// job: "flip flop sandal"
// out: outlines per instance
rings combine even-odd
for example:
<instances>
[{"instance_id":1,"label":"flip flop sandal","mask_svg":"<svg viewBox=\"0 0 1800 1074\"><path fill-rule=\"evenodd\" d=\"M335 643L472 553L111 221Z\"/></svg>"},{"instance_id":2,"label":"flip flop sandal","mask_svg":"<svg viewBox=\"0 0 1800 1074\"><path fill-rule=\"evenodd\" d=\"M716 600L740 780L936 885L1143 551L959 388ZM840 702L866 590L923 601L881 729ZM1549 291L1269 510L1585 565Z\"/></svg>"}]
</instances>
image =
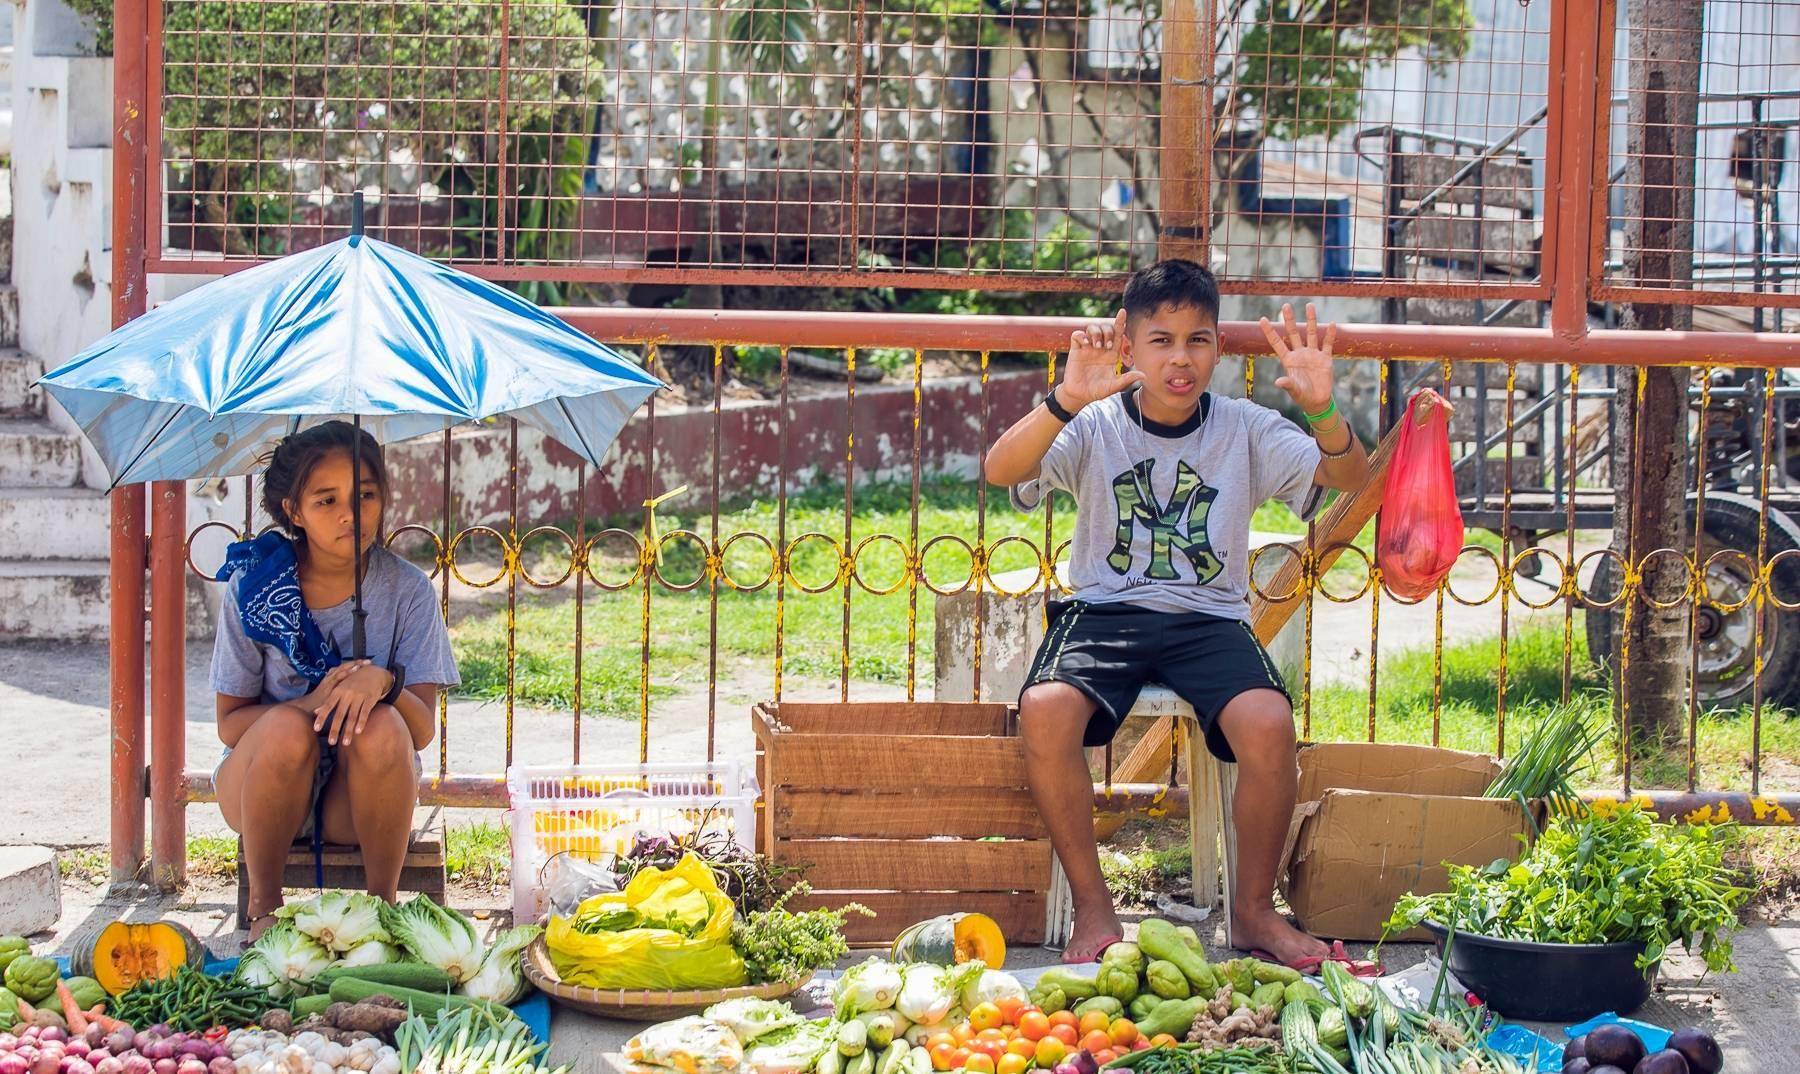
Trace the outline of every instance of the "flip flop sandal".
<instances>
[{"instance_id":1,"label":"flip flop sandal","mask_svg":"<svg viewBox=\"0 0 1800 1074\"><path fill-rule=\"evenodd\" d=\"M1324 956L1306 956L1286 962L1261 949L1247 952L1251 957L1286 967L1309 976L1317 976L1322 965L1327 962L1339 963L1353 976L1361 978L1378 977L1384 975L1385 969L1379 961L1351 958L1341 940L1332 941L1330 953Z\"/></svg>"}]
</instances>

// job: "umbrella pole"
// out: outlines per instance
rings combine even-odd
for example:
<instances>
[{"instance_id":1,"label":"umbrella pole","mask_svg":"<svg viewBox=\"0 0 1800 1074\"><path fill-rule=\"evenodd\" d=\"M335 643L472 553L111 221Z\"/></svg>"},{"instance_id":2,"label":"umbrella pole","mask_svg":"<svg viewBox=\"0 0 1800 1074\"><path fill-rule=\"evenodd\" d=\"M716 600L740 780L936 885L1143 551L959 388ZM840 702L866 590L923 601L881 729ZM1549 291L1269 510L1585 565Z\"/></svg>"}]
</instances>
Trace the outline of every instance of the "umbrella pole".
<instances>
[{"instance_id":1,"label":"umbrella pole","mask_svg":"<svg viewBox=\"0 0 1800 1074\"><path fill-rule=\"evenodd\" d=\"M360 486L361 482L361 464L360 455L361 433L360 413L353 413L353 442L352 449L353 471L353 485L350 493L353 507L353 540L355 560L353 614L353 658L359 660L367 658L365 622L367 614L363 602L363 578L366 564L362 547L361 506ZM353 242L362 236L364 229L364 207L363 194L360 190L353 193L351 236Z\"/></svg>"}]
</instances>

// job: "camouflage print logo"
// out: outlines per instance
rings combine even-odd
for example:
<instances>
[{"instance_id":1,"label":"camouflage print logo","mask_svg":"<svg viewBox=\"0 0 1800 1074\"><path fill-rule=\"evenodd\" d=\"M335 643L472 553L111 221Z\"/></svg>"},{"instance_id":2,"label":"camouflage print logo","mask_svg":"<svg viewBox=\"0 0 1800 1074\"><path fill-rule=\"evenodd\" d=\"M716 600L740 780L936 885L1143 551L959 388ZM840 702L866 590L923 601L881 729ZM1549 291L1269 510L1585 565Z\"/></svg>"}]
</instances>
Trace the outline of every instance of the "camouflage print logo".
<instances>
[{"instance_id":1,"label":"camouflage print logo","mask_svg":"<svg viewBox=\"0 0 1800 1074\"><path fill-rule=\"evenodd\" d=\"M1176 480L1167 504L1157 504L1150 492L1154 459L1146 459L1112 480L1118 514L1117 539L1107 562L1122 576L1130 569L1136 526L1142 526L1150 535L1150 561L1146 574L1149 579L1174 580L1180 578L1172 563L1172 551L1179 551L1193 567L1199 584L1207 584L1222 571L1222 564L1212 551L1207 530L1207 516L1219 490L1207 486L1185 461L1179 463Z\"/></svg>"}]
</instances>

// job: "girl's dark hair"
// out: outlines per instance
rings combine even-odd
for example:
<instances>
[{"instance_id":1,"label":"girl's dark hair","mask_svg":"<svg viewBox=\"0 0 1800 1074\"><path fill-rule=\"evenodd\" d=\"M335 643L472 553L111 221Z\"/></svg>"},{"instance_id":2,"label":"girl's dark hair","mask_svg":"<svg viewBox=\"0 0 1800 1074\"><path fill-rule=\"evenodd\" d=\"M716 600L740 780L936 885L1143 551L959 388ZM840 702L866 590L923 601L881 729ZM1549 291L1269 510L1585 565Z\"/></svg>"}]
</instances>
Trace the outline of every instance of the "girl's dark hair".
<instances>
[{"instance_id":1,"label":"girl's dark hair","mask_svg":"<svg viewBox=\"0 0 1800 1074\"><path fill-rule=\"evenodd\" d=\"M389 487L381 446L367 430L360 432L349 422L334 419L284 438L262 460L265 466L262 487L264 508L276 525L298 539L304 539L304 534L287 514L284 503L301 495L313 469L330 454L337 452L360 455L362 473L373 476L385 503Z\"/></svg>"}]
</instances>

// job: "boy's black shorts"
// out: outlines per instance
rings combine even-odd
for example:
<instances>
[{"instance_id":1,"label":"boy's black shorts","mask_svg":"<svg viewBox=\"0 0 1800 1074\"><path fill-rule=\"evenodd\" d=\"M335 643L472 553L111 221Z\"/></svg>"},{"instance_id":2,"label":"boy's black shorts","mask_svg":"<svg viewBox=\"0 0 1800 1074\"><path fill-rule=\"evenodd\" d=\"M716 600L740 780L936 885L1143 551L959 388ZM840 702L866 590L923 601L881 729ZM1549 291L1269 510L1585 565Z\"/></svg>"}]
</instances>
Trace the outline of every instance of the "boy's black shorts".
<instances>
[{"instance_id":1,"label":"boy's black shorts","mask_svg":"<svg viewBox=\"0 0 1800 1074\"><path fill-rule=\"evenodd\" d=\"M1287 696L1283 680L1246 622L1200 613L1168 613L1120 603L1098 604L1079 601L1052 601L1049 606L1050 623L1023 689L1052 680L1075 686L1097 704L1084 736L1084 746L1101 746L1111 741L1145 683L1160 682L1192 706L1200 721L1211 754L1226 762L1236 760L1217 722L1226 704L1248 689L1273 689Z\"/></svg>"}]
</instances>

